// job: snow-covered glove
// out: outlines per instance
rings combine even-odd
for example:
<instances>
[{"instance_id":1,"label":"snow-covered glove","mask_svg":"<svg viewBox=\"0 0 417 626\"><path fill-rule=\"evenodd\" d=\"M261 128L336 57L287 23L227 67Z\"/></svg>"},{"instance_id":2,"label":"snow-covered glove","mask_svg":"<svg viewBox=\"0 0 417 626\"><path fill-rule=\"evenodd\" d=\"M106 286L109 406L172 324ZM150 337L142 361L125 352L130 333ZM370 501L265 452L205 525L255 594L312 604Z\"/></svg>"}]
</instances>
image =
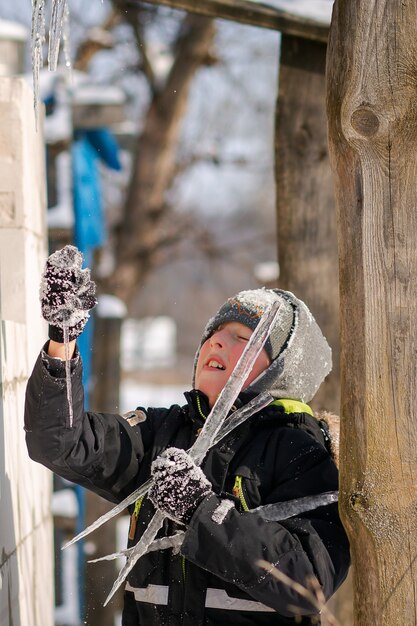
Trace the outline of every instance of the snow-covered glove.
<instances>
[{"instance_id":1,"label":"snow-covered glove","mask_svg":"<svg viewBox=\"0 0 417 626\"><path fill-rule=\"evenodd\" d=\"M185 450L172 447L166 450L153 462L151 470L154 482L148 494L153 504L170 518L177 522L187 524L201 501L212 492L211 485L201 469L194 462Z\"/></svg>"},{"instance_id":2,"label":"snow-covered glove","mask_svg":"<svg viewBox=\"0 0 417 626\"><path fill-rule=\"evenodd\" d=\"M83 256L75 246L68 245L50 255L46 263L41 282L40 293L42 316L49 324L49 338L57 342L64 343L63 326L68 327L70 342L82 333L89 317L89 312L96 304L95 292L96 288L95 284L91 279L89 269L82 269Z\"/></svg>"}]
</instances>

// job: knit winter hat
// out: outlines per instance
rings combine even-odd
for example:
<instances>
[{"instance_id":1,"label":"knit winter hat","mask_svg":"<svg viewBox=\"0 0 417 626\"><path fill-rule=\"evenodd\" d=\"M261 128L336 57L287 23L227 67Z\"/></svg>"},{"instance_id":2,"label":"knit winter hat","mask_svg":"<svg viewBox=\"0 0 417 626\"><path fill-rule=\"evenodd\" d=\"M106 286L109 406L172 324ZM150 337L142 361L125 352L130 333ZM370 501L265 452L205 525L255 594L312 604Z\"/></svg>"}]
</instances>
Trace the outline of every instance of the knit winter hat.
<instances>
[{"instance_id":1,"label":"knit winter hat","mask_svg":"<svg viewBox=\"0 0 417 626\"><path fill-rule=\"evenodd\" d=\"M278 300L280 304L278 316L265 345L265 349L272 362L269 367L246 389L258 393L267 390L276 398L290 398L307 403L313 397L326 376L331 371L331 350L320 329L306 305L291 293L283 290L262 288L253 290L243 291L228 300L208 322L204 330L201 342L195 356L193 382L194 386L197 362L202 344L209 338L220 325L229 322L239 322L254 330L266 308Z\"/></svg>"}]
</instances>

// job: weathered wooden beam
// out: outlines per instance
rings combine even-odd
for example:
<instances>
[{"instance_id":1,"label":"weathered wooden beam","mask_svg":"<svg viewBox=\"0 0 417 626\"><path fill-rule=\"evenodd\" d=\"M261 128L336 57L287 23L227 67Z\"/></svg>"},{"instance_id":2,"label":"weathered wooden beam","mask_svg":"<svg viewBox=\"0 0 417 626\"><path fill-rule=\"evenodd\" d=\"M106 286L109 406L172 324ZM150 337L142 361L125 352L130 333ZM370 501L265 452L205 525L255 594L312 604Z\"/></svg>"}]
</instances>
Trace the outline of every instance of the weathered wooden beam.
<instances>
[{"instance_id":1,"label":"weathered wooden beam","mask_svg":"<svg viewBox=\"0 0 417 626\"><path fill-rule=\"evenodd\" d=\"M340 263L341 311L342 426L341 439L341 512L350 537L354 565L355 625L374 626L401 624L417 625L417 567L416 494L417 458L417 245L417 123L417 72L417 2L397 0L336 0L330 32L328 52L328 114L330 149L337 198Z\"/></svg>"},{"instance_id":2,"label":"weathered wooden beam","mask_svg":"<svg viewBox=\"0 0 417 626\"><path fill-rule=\"evenodd\" d=\"M248 0L146 0L147 4L162 5L215 18L220 18L234 21L254 26L262 27L305 38L326 42L328 37L329 25L315 20L296 15L269 5ZM129 0L128 5L133 7L140 3L135 0Z\"/></svg>"}]
</instances>

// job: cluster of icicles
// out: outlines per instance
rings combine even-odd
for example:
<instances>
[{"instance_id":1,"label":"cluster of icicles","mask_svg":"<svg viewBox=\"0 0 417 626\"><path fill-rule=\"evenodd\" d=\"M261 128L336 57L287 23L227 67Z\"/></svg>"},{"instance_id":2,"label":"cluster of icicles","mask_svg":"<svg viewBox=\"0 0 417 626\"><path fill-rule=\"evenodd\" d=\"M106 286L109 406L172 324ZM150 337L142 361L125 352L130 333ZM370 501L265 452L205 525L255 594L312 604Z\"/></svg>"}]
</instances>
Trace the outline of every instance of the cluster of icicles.
<instances>
[{"instance_id":1,"label":"cluster of icicles","mask_svg":"<svg viewBox=\"0 0 417 626\"><path fill-rule=\"evenodd\" d=\"M49 29L48 64L49 71L55 71L57 67L61 39L63 37L65 61L67 67L71 66L69 46L69 9L67 0L52 0L52 5ZM39 99L39 78L40 70L43 65L43 45L45 41L45 0L32 0L32 26L31 30L32 50L32 64L35 113L37 118L37 111Z\"/></svg>"},{"instance_id":2,"label":"cluster of icicles","mask_svg":"<svg viewBox=\"0 0 417 626\"><path fill-rule=\"evenodd\" d=\"M267 392L263 392L246 405L237 411L228 420L224 419L229 413L255 361L263 347L272 327L276 323L280 303L275 303L266 310L250 339L234 370L207 418L198 438L188 452L197 465L201 464L210 448L217 443L248 418L269 404L274 398ZM139 558L149 551L165 549L179 550L184 536L184 532L179 532L172 536L159 539L155 538L166 516L157 510L141 538L135 546L119 553L106 556L95 560L113 559L123 555L128 559L120 572L105 602L105 606L123 582ZM338 492L327 492L318 495L256 508L252 513L260 514L264 519L278 521L338 500ZM96 521L63 547L66 548L96 529L147 493L152 483L150 479L110 511Z\"/></svg>"}]
</instances>

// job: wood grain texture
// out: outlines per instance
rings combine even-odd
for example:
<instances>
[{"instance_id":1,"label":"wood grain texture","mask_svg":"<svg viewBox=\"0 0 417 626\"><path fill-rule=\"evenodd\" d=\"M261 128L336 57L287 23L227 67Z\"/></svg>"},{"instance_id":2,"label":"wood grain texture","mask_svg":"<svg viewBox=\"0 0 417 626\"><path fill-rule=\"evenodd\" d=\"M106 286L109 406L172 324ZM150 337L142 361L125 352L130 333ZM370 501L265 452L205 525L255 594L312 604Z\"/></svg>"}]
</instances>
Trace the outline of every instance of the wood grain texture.
<instances>
[{"instance_id":1,"label":"wood grain texture","mask_svg":"<svg viewBox=\"0 0 417 626\"><path fill-rule=\"evenodd\" d=\"M417 0L336 0L329 39L327 66L327 104L331 160L333 165L338 208L338 230L340 258L342 414L341 457L341 505L343 517L351 538L355 570L355 623L364 626L417 624L417 528L416 515L417 431L416 362L417 340L417 246Z\"/></svg>"}]
</instances>

